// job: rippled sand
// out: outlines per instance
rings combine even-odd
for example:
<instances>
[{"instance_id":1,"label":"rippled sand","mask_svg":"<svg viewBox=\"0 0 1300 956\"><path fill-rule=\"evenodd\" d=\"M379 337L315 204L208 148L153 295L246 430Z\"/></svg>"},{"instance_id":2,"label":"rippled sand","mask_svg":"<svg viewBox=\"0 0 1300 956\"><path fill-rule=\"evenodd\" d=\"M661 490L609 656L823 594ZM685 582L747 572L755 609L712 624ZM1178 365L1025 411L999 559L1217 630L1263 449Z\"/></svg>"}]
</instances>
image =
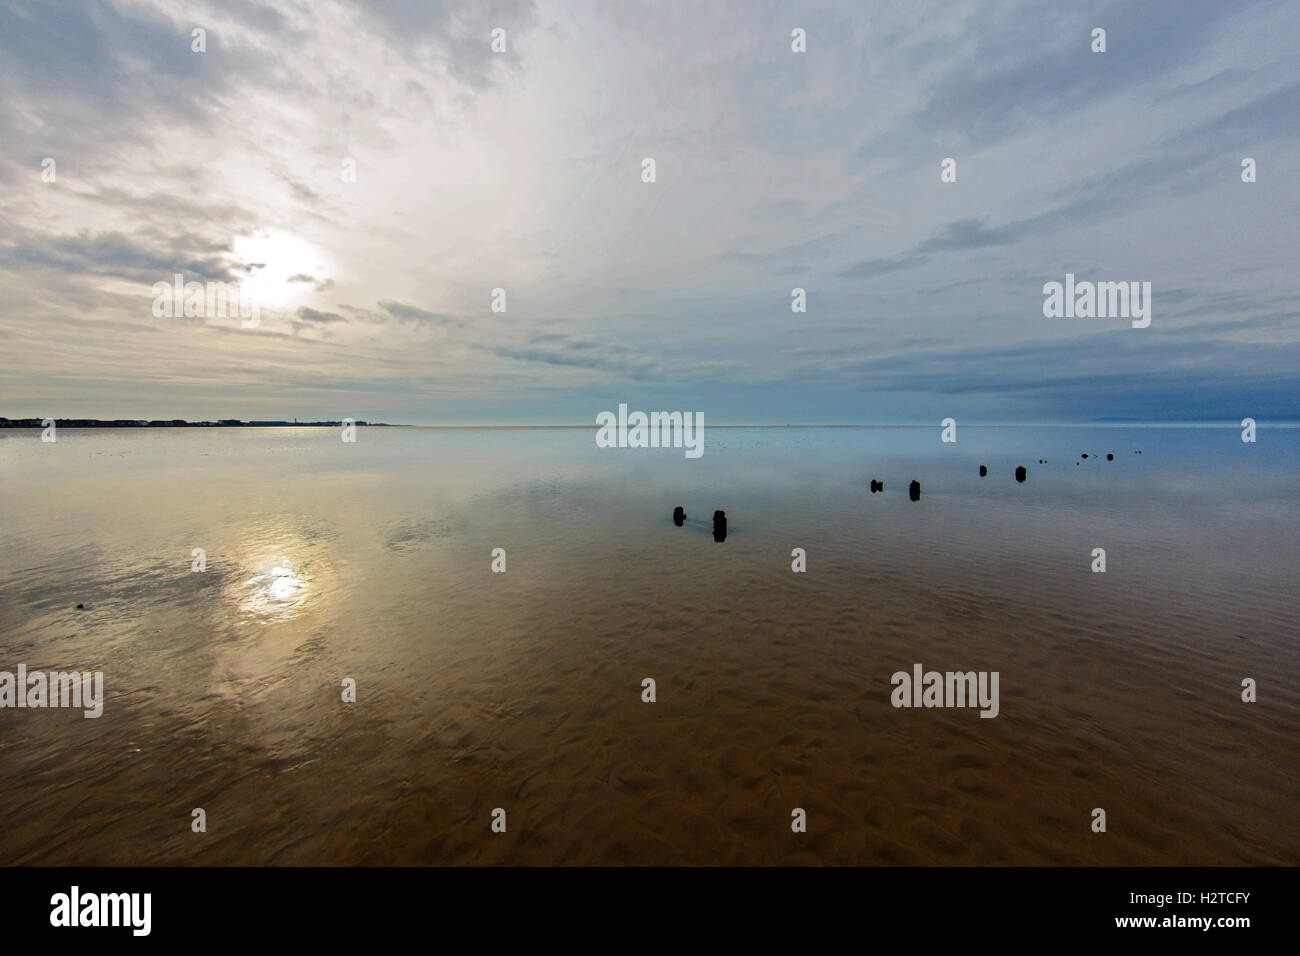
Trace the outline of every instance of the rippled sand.
<instances>
[{"instance_id":1,"label":"rippled sand","mask_svg":"<svg viewBox=\"0 0 1300 956\"><path fill-rule=\"evenodd\" d=\"M70 435L56 450L9 436L0 441L6 549L0 563L0 668L104 670L108 701L99 721L64 711L0 711L0 862L32 864L1293 864L1300 860L1300 687L1293 592L1298 552L1294 433L1271 432L1275 449L1248 461L1218 433L965 431L960 452L938 447L937 430L713 431L699 463L656 452L593 449L585 432L364 431L355 449L309 431ZM998 670L1001 713L890 707L890 674L918 662L937 670ZM707 517L725 507L730 536L716 545ZM791 547L808 549L808 574L790 573ZM1087 570L1095 546L1108 548L1108 573ZM1240 701L1242 677L1259 681L1259 703ZM490 573L492 548L507 549L508 573ZM190 832L193 807L207 810L208 833ZM1075 466L1077 448L1118 457ZM507 833L489 832L494 807L507 810ZM794 807L807 810L808 833L790 832ZM1107 810L1107 833L1090 831L1093 807ZM193 547L207 549L207 571L190 572ZM641 702L642 678L656 679L658 702ZM343 678L357 680L357 703L340 701ZM916 476L926 490L909 503L906 482ZM1016 486L1009 471L1023 462L1031 480ZM677 503L691 516L683 529L670 520Z\"/></svg>"}]
</instances>

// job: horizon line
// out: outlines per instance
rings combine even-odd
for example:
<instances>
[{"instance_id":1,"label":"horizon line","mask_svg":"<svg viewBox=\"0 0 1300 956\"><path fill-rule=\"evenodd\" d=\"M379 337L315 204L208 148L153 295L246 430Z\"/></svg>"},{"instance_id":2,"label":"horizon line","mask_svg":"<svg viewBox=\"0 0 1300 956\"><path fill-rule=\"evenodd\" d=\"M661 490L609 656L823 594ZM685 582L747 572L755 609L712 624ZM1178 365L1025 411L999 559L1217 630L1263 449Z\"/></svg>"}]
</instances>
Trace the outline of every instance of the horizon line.
<instances>
[{"instance_id":1,"label":"horizon line","mask_svg":"<svg viewBox=\"0 0 1300 956\"><path fill-rule=\"evenodd\" d=\"M1165 420L1043 422L1039 421L999 422L957 422L962 428L1046 428L1050 427L1139 428L1241 428L1240 420L1169 419ZM55 423L80 421L103 423L127 422L142 423L122 427L177 427L173 422L183 422L187 427L206 424L214 427L338 427L344 420L322 419L304 422L291 422L280 419L153 419L68 417L52 419ZM478 430L487 429L589 429L602 427L597 423L477 423L473 424L399 423L373 421L355 418L356 427L380 427ZM842 423L792 422L726 423L706 425L712 429L773 428L925 428L943 427L943 422L854 422ZM1285 419L1274 421L1256 419L1256 428L1300 428L1300 420ZM0 421L11 422L42 421L50 416L15 418L0 416ZM239 425L220 423L238 421ZM255 422L266 422L261 425L250 425ZM64 425L72 428L88 426Z\"/></svg>"}]
</instances>

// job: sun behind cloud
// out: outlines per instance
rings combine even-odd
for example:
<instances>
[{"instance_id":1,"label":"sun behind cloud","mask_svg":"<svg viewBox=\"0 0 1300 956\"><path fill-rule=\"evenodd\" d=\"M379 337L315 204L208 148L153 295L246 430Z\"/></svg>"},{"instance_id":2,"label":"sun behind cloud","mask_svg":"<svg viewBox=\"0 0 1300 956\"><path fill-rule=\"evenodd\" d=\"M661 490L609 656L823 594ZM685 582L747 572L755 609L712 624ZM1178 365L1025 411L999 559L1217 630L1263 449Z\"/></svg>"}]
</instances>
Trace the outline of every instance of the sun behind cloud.
<instances>
[{"instance_id":1,"label":"sun behind cloud","mask_svg":"<svg viewBox=\"0 0 1300 956\"><path fill-rule=\"evenodd\" d=\"M300 238L284 232L259 232L251 235L236 237L232 251L247 272L240 284L260 307L287 309L303 304L317 287L326 281L327 257L322 250Z\"/></svg>"}]
</instances>

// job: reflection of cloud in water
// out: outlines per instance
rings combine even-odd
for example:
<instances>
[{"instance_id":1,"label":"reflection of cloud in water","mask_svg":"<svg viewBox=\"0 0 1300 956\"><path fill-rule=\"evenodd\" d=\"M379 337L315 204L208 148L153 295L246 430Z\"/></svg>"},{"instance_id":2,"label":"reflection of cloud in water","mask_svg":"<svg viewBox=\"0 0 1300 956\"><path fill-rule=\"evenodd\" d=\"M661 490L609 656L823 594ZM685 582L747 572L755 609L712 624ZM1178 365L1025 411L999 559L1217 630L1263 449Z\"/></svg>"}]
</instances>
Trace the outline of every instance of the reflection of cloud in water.
<instances>
[{"instance_id":1,"label":"reflection of cloud in water","mask_svg":"<svg viewBox=\"0 0 1300 956\"><path fill-rule=\"evenodd\" d=\"M385 545L389 550L398 553L416 550L427 546L433 540L451 538L465 530L463 523L457 520L425 518L423 519L407 519L394 524L388 533Z\"/></svg>"}]
</instances>

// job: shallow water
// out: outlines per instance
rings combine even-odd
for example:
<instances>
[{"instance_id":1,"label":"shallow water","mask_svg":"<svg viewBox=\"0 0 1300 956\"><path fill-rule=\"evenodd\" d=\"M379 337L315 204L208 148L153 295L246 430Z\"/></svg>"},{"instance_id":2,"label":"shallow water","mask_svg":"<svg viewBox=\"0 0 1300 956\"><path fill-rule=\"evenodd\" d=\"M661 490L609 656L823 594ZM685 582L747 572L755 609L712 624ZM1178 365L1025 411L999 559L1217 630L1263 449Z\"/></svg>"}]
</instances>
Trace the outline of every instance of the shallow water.
<instances>
[{"instance_id":1,"label":"shallow water","mask_svg":"<svg viewBox=\"0 0 1300 956\"><path fill-rule=\"evenodd\" d=\"M0 432L0 669L104 671L106 703L99 720L66 710L0 710L0 863L867 863L1292 864L1300 860L1296 579L1300 561L1300 430L1265 429L1251 446L1232 428L980 428L963 426L953 446L935 428L707 429L702 459L669 449L597 449L591 429L360 429L353 445L332 429L61 430L56 444L40 443L38 430ZM892 708L890 675L918 662L928 669L999 671L1000 711ZM728 513L727 541L713 542L713 510ZM792 808L807 810L808 833L791 833ZM1258 703L1241 702L1242 678L1258 681ZM794 547L807 549L807 574L790 572ZM190 832L192 808L206 809L208 832ZM507 810L507 833L489 831L494 807ZM506 549L507 573L491 573L492 549ZM1090 572L1095 547L1106 548L1107 573ZM1091 832L1094 807L1107 810L1107 833ZM657 702L642 703L642 678L656 679ZM343 678L356 680L357 702L341 701ZM191 571L193 548L206 549L206 571ZM921 501L908 501L909 480L922 482Z\"/></svg>"}]
</instances>

